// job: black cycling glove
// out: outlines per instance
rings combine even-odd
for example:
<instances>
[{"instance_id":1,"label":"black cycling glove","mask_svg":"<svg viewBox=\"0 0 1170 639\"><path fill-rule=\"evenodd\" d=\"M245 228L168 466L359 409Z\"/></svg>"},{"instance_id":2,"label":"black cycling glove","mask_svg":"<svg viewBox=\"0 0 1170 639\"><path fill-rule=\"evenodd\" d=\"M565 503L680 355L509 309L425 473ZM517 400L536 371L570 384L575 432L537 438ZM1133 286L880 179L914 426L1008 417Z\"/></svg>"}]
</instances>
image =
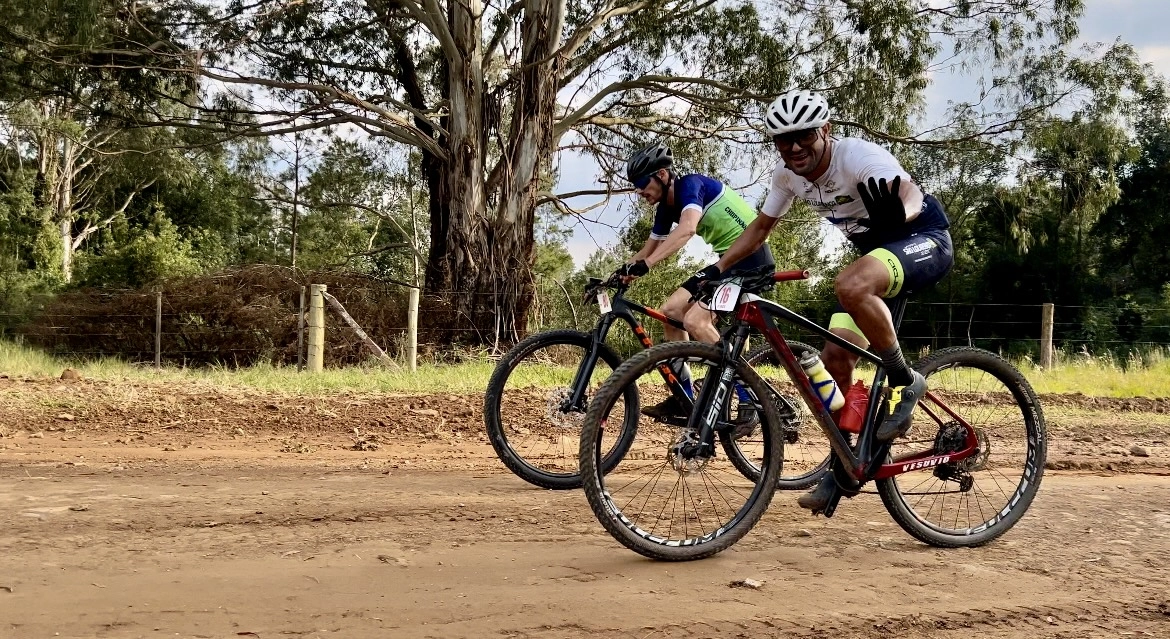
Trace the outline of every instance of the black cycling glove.
<instances>
[{"instance_id":1,"label":"black cycling glove","mask_svg":"<svg viewBox=\"0 0 1170 639\"><path fill-rule=\"evenodd\" d=\"M646 275L649 271L649 267L644 260L639 260L633 263L628 263L624 264L615 271L613 275L614 278L639 277Z\"/></svg>"},{"instance_id":2,"label":"black cycling glove","mask_svg":"<svg viewBox=\"0 0 1170 639\"><path fill-rule=\"evenodd\" d=\"M714 280L719 278L721 271L716 264L712 264L697 272L687 280L681 284L681 287L693 295L698 295L704 282Z\"/></svg>"},{"instance_id":3,"label":"black cycling glove","mask_svg":"<svg viewBox=\"0 0 1170 639\"><path fill-rule=\"evenodd\" d=\"M858 192L869 216L869 221L862 220L857 223L875 230L886 230L896 228L905 224L906 220L906 210L899 193L900 185L900 176L896 176L888 185L885 178L877 181L871 176L868 180L868 186L864 183L857 183Z\"/></svg>"}]
</instances>

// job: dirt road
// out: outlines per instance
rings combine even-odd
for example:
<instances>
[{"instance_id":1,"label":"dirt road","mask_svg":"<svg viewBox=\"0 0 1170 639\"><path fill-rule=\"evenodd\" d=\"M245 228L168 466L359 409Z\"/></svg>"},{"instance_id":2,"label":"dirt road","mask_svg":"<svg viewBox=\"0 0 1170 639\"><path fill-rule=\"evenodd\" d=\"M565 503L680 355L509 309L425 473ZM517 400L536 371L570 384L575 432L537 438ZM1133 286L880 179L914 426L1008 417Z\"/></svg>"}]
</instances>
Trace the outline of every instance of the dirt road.
<instances>
[{"instance_id":1,"label":"dirt road","mask_svg":"<svg viewBox=\"0 0 1170 639\"><path fill-rule=\"evenodd\" d=\"M1021 523L1000 541L981 549L941 551L916 543L893 523L874 494L844 503L834 519L810 518L795 505L795 494L779 494L760 525L734 548L711 559L689 564L653 563L622 548L602 530L579 492L551 492L530 487L503 470L479 435L474 397L464 403L423 398L336 398L293 411L293 399L187 389L0 381L0 637L576 637L644 639L658 637L991 637L995 638L1170 637L1170 493L1164 420L1140 419L1097 424L1109 440L1078 442L1087 421L1055 422L1051 467L1035 504ZM379 448L355 440L344 407L357 405L364 425L384 425ZM729 585L745 577L763 583L759 590ZM1117 453L1140 442L1150 457ZM415 430L407 426L424 422L444 425Z\"/></svg>"}]
</instances>

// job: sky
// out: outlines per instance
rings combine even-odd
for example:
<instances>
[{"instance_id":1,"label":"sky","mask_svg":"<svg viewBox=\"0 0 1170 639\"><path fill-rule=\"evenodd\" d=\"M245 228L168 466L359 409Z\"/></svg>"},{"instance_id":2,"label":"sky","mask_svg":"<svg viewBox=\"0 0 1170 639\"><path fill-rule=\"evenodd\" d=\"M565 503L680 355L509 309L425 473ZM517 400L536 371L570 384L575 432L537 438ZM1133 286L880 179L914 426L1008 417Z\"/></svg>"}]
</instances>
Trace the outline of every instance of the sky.
<instances>
[{"instance_id":1,"label":"sky","mask_svg":"<svg viewBox=\"0 0 1170 639\"><path fill-rule=\"evenodd\" d=\"M1080 39L1072 48L1077 49L1084 44L1096 42L1111 43L1118 38L1134 46L1143 61L1151 63L1157 72L1170 77L1170 39L1167 35L1166 25L1170 24L1170 0L1085 0L1085 10L1080 22ZM568 249L578 267L582 266L593 252L615 242L617 229L625 223L632 210L633 195L614 196L606 207L588 212L573 224L573 235L568 241ZM954 73L936 73L926 92L927 101L923 129L940 121L950 102L970 100L977 96L977 89L971 76ZM558 193L601 188L597 181L598 171L593 161L577 156L562 156ZM714 257L700 238L694 237L684 250L691 257ZM743 193L750 203L763 192L764 185L758 185ZM585 198L571 200L572 206L581 207L591 202Z\"/></svg>"}]
</instances>

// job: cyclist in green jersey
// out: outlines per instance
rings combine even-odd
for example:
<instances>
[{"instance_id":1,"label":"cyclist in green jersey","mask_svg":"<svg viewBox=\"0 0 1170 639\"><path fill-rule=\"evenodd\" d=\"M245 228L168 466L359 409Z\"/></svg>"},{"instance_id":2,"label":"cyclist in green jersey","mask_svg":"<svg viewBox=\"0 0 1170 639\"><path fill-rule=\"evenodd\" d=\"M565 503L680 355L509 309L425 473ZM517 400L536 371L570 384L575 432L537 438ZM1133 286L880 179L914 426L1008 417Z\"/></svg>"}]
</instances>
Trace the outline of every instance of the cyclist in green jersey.
<instances>
[{"instance_id":1,"label":"cyclist in green jersey","mask_svg":"<svg viewBox=\"0 0 1170 639\"><path fill-rule=\"evenodd\" d=\"M638 195L650 205L656 205L654 224L646 244L615 273L629 280L646 274L653 266L674 255L696 234L705 240L716 254L722 256L758 215L734 190L715 179L699 174L679 175L673 171L673 154L665 144L655 144L636 153L627 162L627 177ZM667 341L686 340L690 337L713 344L719 340L712 313L693 301L701 281L712 278L708 268L684 281L659 309L669 317L683 320L685 331L667 325L664 330ZM765 243L741 259L718 277L728 277L738 272L775 264L769 248ZM681 403L672 396L660 404L643 409L643 413L653 418L683 414ZM689 384L689 371L682 365L676 372L686 388ZM743 410L738 421L749 420Z\"/></svg>"}]
</instances>

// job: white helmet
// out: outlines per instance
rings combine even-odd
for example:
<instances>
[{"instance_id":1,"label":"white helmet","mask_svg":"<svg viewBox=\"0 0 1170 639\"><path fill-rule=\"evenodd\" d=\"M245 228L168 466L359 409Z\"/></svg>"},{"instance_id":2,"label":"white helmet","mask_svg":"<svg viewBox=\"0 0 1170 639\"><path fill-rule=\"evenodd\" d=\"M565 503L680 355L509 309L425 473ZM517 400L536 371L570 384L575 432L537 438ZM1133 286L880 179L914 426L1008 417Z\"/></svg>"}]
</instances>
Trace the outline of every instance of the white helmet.
<instances>
[{"instance_id":1,"label":"white helmet","mask_svg":"<svg viewBox=\"0 0 1170 639\"><path fill-rule=\"evenodd\" d=\"M818 128L829 122L830 118L828 101L818 93L793 89L779 96L768 107L765 120L766 128L770 135L774 136L796 131Z\"/></svg>"}]
</instances>

